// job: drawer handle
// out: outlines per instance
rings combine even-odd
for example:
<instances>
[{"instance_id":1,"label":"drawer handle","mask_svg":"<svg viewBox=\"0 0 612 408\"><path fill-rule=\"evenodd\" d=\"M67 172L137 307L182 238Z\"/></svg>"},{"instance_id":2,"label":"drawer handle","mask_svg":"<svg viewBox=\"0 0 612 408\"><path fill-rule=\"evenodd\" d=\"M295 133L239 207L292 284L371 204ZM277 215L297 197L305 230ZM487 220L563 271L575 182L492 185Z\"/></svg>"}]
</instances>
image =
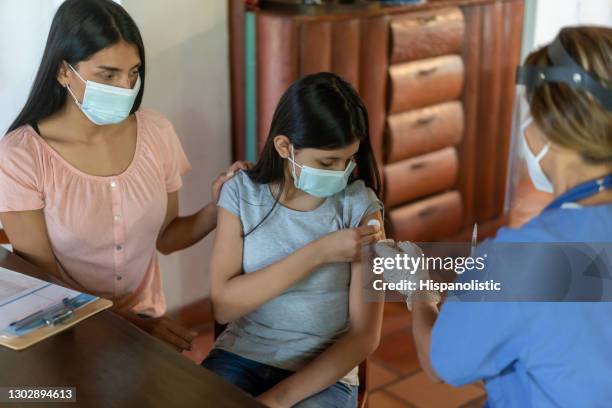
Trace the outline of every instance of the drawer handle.
<instances>
[{"instance_id":1,"label":"drawer handle","mask_svg":"<svg viewBox=\"0 0 612 408\"><path fill-rule=\"evenodd\" d=\"M410 169L413 170L417 170L427 166L427 163L423 161L419 162L418 162L411 164Z\"/></svg>"},{"instance_id":2,"label":"drawer handle","mask_svg":"<svg viewBox=\"0 0 612 408\"><path fill-rule=\"evenodd\" d=\"M417 18L417 20L421 25L425 25L436 20L437 20L437 15L429 15L431 16L421 17Z\"/></svg>"},{"instance_id":3,"label":"drawer handle","mask_svg":"<svg viewBox=\"0 0 612 408\"><path fill-rule=\"evenodd\" d=\"M431 123L432 122L436 119L436 115L429 115L431 116L422 117L418 118L415 122L415 125L422 126L424 126Z\"/></svg>"},{"instance_id":4,"label":"drawer handle","mask_svg":"<svg viewBox=\"0 0 612 408\"><path fill-rule=\"evenodd\" d=\"M418 213L418 217L425 218L429 216L433 213L436 212L436 207L432 206L422 210Z\"/></svg>"},{"instance_id":5,"label":"drawer handle","mask_svg":"<svg viewBox=\"0 0 612 408\"><path fill-rule=\"evenodd\" d=\"M417 71L417 75L420 76L427 76L432 74L437 71L438 67L437 66L433 66L433 67L422 69Z\"/></svg>"}]
</instances>

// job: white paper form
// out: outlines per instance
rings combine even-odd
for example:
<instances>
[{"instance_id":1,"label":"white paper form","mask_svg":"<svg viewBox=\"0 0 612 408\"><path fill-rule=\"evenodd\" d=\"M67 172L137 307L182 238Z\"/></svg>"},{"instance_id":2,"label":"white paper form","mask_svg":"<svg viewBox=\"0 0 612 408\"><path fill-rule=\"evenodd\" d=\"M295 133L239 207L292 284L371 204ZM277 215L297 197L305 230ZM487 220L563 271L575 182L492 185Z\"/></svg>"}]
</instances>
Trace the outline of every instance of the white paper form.
<instances>
[{"instance_id":1,"label":"white paper form","mask_svg":"<svg viewBox=\"0 0 612 408\"><path fill-rule=\"evenodd\" d=\"M79 292L46 282L23 274L0 267L0 332L8 327L12 322L17 321L37 312L61 303L64 298L72 298L80 294Z\"/></svg>"}]
</instances>

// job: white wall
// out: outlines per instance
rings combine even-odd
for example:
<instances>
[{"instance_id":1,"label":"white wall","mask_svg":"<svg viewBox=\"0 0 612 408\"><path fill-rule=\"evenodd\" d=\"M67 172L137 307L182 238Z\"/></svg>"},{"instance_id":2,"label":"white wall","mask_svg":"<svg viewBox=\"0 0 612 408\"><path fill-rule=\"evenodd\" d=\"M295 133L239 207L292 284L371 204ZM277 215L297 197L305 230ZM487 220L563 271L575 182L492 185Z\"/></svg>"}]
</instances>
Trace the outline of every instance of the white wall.
<instances>
[{"instance_id":1,"label":"white wall","mask_svg":"<svg viewBox=\"0 0 612 408\"><path fill-rule=\"evenodd\" d=\"M144 38L147 64L147 83L143 105L163 112L173 122L193 167L192 171L185 176L185 185L180 194L181 213L197 211L211 199L210 186L215 177L229 165L231 157L229 83L228 35L226 2L222 0L183 0L170 2L166 0L123 0L123 5L136 21ZM161 265L165 289L170 309L208 296L208 263L212 247L212 234L196 246L161 259Z\"/></svg>"},{"instance_id":2,"label":"white wall","mask_svg":"<svg viewBox=\"0 0 612 408\"><path fill-rule=\"evenodd\" d=\"M0 137L4 134L19 112L24 105L37 69L39 65L53 15L61 0L0 0Z\"/></svg>"},{"instance_id":3,"label":"white wall","mask_svg":"<svg viewBox=\"0 0 612 408\"><path fill-rule=\"evenodd\" d=\"M532 31L529 36L525 37L524 51L528 52L534 49L545 45L553 40L561 28L565 26L578 25L599 25L612 26L612 0L526 0L527 6L527 13L534 12L534 17Z\"/></svg>"},{"instance_id":4,"label":"white wall","mask_svg":"<svg viewBox=\"0 0 612 408\"><path fill-rule=\"evenodd\" d=\"M185 176L185 184L180 194L181 213L197 211L211 199L210 186L215 177L229 165L231 156L227 13L225 0L122 0L122 4L138 24L144 39L146 51L147 79L143 105L165 113L174 124L193 167L192 171ZM62 0L0 0L0 136L6 130L24 104L41 57L53 14ZM212 234L194 247L161 259L162 273L170 310L208 296L208 265L212 244Z\"/></svg>"}]
</instances>

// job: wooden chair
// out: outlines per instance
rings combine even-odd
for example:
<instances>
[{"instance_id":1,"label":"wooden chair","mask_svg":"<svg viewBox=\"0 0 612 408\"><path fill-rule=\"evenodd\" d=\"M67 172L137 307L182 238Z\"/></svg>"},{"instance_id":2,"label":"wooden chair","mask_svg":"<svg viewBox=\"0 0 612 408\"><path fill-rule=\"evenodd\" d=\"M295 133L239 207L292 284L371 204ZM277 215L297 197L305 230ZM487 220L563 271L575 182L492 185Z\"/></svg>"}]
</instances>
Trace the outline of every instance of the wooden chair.
<instances>
[{"instance_id":1,"label":"wooden chair","mask_svg":"<svg viewBox=\"0 0 612 408\"><path fill-rule=\"evenodd\" d=\"M358 401L358 408L366 408L367 406L368 393L367 390L367 358L359 366L359 378ZM219 335L226 329L226 325L222 325L214 321L214 339L216 340Z\"/></svg>"},{"instance_id":2,"label":"wooden chair","mask_svg":"<svg viewBox=\"0 0 612 408\"><path fill-rule=\"evenodd\" d=\"M8 244L10 243L6 234L3 229L0 229L0 245Z\"/></svg>"}]
</instances>

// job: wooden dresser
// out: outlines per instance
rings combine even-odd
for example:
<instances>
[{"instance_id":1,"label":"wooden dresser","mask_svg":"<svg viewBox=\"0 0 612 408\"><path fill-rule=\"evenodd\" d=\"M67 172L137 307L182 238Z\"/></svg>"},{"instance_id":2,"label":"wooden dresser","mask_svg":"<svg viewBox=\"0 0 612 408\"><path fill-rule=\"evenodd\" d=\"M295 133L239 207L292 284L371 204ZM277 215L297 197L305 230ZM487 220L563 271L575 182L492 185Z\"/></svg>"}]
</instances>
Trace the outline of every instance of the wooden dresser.
<instances>
[{"instance_id":1,"label":"wooden dresser","mask_svg":"<svg viewBox=\"0 0 612 408\"><path fill-rule=\"evenodd\" d=\"M233 146L234 158L254 160L267 135L272 115L280 96L293 81L304 75L320 71L333 71L344 77L359 91L369 111L372 142L384 181L384 199L394 239L422 241L466 239L476 221L483 236L493 233L505 221L504 206L514 90L514 72L520 56L523 10L523 0L433 0L421 5L383 6L370 2L341 6L285 6L271 5L264 9L245 12L242 0L229 0L230 8Z\"/></svg>"}]
</instances>

